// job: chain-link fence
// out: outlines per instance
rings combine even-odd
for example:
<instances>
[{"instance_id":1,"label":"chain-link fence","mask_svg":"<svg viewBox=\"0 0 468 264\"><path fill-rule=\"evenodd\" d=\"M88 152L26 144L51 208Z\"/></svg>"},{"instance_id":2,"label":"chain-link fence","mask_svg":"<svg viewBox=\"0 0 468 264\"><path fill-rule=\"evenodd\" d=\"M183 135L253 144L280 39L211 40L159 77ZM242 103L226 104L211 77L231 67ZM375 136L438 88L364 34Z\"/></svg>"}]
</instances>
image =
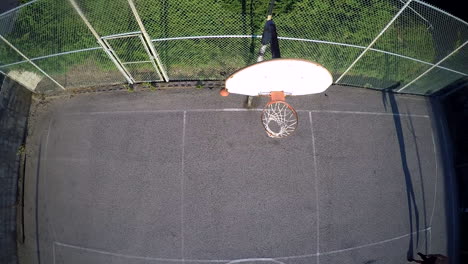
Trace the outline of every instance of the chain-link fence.
<instances>
[{"instance_id":1,"label":"chain-link fence","mask_svg":"<svg viewBox=\"0 0 468 264\"><path fill-rule=\"evenodd\" d=\"M240 0L63 0L34 0L24 5L0 15L0 71L34 91L44 93L58 90L106 84L177 80L221 80L236 70L255 62L260 45L260 37L266 17L269 1ZM419 0L379 0L373 1L345 0L285 0L276 2L273 15L278 28L282 57L310 59L323 65L333 73L335 83L379 89L391 89L402 93L431 94L468 75L468 23Z\"/></svg>"}]
</instances>

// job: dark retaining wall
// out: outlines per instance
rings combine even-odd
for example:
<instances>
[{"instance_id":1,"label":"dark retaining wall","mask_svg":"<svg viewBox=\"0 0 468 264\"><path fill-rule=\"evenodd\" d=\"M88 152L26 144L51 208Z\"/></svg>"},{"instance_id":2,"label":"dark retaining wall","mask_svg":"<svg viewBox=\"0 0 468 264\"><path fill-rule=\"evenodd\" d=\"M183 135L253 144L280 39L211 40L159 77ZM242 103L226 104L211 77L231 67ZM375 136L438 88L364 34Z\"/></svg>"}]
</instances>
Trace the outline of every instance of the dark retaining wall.
<instances>
[{"instance_id":1,"label":"dark retaining wall","mask_svg":"<svg viewBox=\"0 0 468 264\"><path fill-rule=\"evenodd\" d=\"M18 186L18 178L20 170L20 165L21 155L24 151L23 146L25 139L27 124L27 120L31 102L32 93L28 90L12 80L0 74L0 176L0 263L5 264L10 264L17 263L17 224Z\"/></svg>"}]
</instances>

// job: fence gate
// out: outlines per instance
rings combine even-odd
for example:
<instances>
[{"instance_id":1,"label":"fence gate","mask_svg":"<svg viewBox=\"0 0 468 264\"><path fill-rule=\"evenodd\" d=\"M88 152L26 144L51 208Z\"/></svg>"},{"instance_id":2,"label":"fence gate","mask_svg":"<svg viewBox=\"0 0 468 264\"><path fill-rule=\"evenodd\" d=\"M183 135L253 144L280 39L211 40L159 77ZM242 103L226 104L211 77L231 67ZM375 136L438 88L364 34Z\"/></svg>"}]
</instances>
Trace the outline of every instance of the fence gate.
<instances>
[{"instance_id":1,"label":"fence gate","mask_svg":"<svg viewBox=\"0 0 468 264\"><path fill-rule=\"evenodd\" d=\"M111 54L122 67L130 79L134 82L144 82L159 81L163 80L149 49L142 35L142 32L131 32L133 33L128 33L106 36L101 38L106 44Z\"/></svg>"}]
</instances>

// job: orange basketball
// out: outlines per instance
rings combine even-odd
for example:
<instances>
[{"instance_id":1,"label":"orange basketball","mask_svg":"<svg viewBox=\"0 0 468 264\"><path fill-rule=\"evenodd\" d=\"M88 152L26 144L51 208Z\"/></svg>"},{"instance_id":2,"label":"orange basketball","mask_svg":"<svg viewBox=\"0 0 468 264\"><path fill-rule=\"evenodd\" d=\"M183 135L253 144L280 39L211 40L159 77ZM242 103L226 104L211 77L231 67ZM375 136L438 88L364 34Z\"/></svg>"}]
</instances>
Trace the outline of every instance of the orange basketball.
<instances>
[{"instance_id":1,"label":"orange basketball","mask_svg":"<svg viewBox=\"0 0 468 264\"><path fill-rule=\"evenodd\" d=\"M229 92L224 88L222 89L221 89L219 93L220 93L221 96L225 96L224 97L229 95Z\"/></svg>"}]
</instances>

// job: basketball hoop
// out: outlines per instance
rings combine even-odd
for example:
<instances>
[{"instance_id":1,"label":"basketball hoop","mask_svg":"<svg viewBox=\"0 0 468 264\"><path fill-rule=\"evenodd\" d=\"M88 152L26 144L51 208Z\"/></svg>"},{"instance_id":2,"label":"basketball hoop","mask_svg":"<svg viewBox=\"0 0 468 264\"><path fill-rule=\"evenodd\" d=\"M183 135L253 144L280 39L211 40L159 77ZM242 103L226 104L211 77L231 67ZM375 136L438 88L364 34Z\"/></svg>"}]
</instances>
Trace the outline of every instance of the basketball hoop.
<instances>
[{"instance_id":1,"label":"basketball hoop","mask_svg":"<svg viewBox=\"0 0 468 264\"><path fill-rule=\"evenodd\" d=\"M300 59L282 59L277 35L276 26L272 19L273 11L275 0L270 0L268 15L264 28L261 41L261 46L256 64L251 65L237 71L232 74L226 79L225 88L220 91L220 96L227 96L231 93L238 94L247 95L250 103L252 96L270 96L270 102L266 104L261 117L262 123L269 137L274 138L283 138L288 136L296 130L298 123L298 118L297 113L292 106L285 102L285 95L299 96L300 95L315 94L323 92L332 84L333 80L331 73L320 64L306 60ZM270 45L272 55L272 59L267 61L263 61L267 45Z\"/></svg>"},{"instance_id":2,"label":"basketball hoop","mask_svg":"<svg viewBox=\"0 0 468 264\"><path fill-rule=\"evenodd\" d=\"M272 138L282 138L286 137L290 135L294 132L297 127L298 123L298 118L297 113L292 106L284 101L284 92L271 92L270 96L271 98L270 102L267 103L262 113L261 119L268 136Z\"/></svg>"},{"instance_id":3,"label":"basketball hoop","mask_svg":"<svg viewBox=\"0 0 468 264\"><path fill-rule=\"evenodd\" d=\"M292 134L298 126L298 117L297 113L292 106L285 102L285 95L292 96L298 96L310 94L315 94L323 92L332 84L332 76L328 70L321 65L317 63L301 59L284 59L279 58L257 63L246 67L234 73L226 79L225 88L219 92L222 96L226 96L230 94L239 94L251 96L270 96L270 101L266 104L261 117L262 123L269 137L274 138L283 138Z\"/></svg>"}]
</instances>

